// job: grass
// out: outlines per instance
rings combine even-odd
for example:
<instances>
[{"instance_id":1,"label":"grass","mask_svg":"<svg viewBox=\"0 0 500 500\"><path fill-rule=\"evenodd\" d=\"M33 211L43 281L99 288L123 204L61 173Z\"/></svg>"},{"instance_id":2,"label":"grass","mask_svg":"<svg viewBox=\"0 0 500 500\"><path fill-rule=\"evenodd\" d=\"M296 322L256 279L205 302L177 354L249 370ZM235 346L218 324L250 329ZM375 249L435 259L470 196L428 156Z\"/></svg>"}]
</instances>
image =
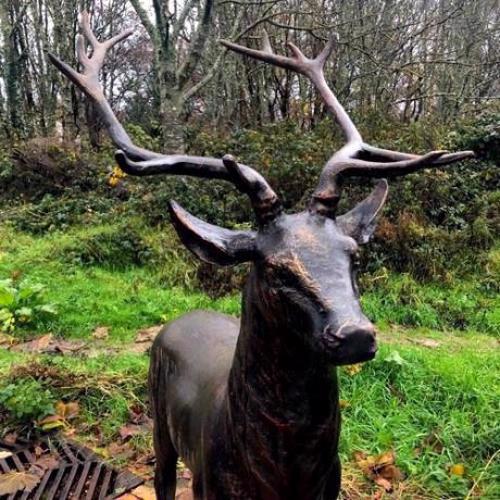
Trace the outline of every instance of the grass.
<instances>
[{"instance_id":1,"label":"grass","mask_svg":"<svg viewBox=\"0 0 500 500\"><path fill-rule=\"evenodd\" d=\"M344 401L341 452L345 470L344 483L351 497L369 498L375 487L365 480L355 464L354 452L361 451L371 455L393 449L405 478L402 489L392 496L400 498L464 498L468 495L489 499L500 498L499 467L500 431L499 425L500 396L498 344L494 337L498 332L499 298L474 281L448 284L418 284L409 277L389 275L368 287L363 299L365 309L382 331L381 348L375 361L363 366L359 374L340 369L341 397ZM241 298L232 296L214 300L183 285L190 284L192 269L189 261L173 242L171 231L159 236L135 220L132 229L125 224L74 228L41 236L15 233L7 227L0 228L0 277L14 276L48 285L46 301L57 304L58 314L52 321L38 322L30 329L21 329L15 334L24 336L50 331L62 337L89 340L96 326L110 326L110 337L92 357L31 355L0 349L0 393L10 384L24 384L25 391L40 384L49 391L52 400L80 401L81 411L75 426L76 436L105 455L128 419L130 406L145 408L148 356L125 352L139 328L164 322L194 308L208 308L238 315ZM132 438L132 446L144 451L151 450L150 435ZM450 466L464 464L465 475L451 475ZM436 341L432 348L415 343L423 338ZM462 330L450 329L454 325L462 326ZM121 239L131 242L123 247Z\"/></svg>"},{"instance_id":2,"label":"grass","mask_svg":"<svg viewBox=\"0 0 500 500\"><path fill-rule=\"evenodd\" d=\"M110 326L112 339L119 341L131 340L138 328L148 325L163 323L187 311L198 308L211 308L231 314L238 314L240 298L235 296L214 300L203 294L193 291L188 292L180 286L169 287L169 275L176 275L179 271L168 267L186 266L181 259L157 266L123 266L120 253L115 255L117 266L107 265L83 266L68 262L67 249L73 250L81 240L88 244L91 236L102 235L102 228L78 229L62 233L53 233L41 238L4 229L0 243L0 276L8 277L14 274L20 274L21 278L49 285L45 300L57 305L59 314L51 322L39 323L36 327L37 331L49 330L66 338L88 338L97 326Z\"/></svg>"},{"instance_id":3,"label":"grass","mask_svg":"<svg viewBox=\"0 0 500 500\"><path fill-rule=\"evenodd\" d=\"M349 402L343 414L342 452L347 461L357 449L375 454L391 449L395 450L398 464L405 474L424 491L431 491L435 498L464 497L471 486L471 479L479 477L491 456L500 449L500 424L498 419L500 395L498 375L500 371L500 359L494 345L484 337L473 335L458 348L452 335L434 333L433 337L439 339L440 346L433 349L415 346L388 335L375 361L364 366L360 373L350 377L346 372L341 379L341 397ZM500 485L495 480L500 475L499 460L484 472L480 490L482 498L500 498ZM449 474L452 464L465 464L466 475L461 478ZM478 349L478 342L487 348Z\"/></svg>"}]
</instances>

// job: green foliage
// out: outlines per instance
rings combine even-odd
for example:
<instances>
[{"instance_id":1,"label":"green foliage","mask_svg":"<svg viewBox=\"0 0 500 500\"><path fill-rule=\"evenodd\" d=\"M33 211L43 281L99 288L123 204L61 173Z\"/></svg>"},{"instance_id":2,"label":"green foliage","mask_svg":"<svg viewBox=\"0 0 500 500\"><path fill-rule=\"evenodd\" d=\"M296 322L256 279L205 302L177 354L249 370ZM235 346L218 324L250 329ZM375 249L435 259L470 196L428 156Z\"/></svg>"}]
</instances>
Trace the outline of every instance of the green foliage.
<instances>
[{"instance_id":1,"label":"green foliage","mask_svg":"<svg viewBox=\"0 0 500 500\"><path fill-rule=\"evenodd\" d=\"M11 279L0 280L0 331L11 332L22 326L31 326L57 314L57 312L53 304L45 302L45 286L39 283L32 283L25 281L18 283Z\"/></svg>"},{"instance_id":2,"label":"green foliage","mask_svg":"<svg viewBox=\"0 0 500 500\"><path fill-rule=\"evenodd\" d=\"M500 336L500 303L498 289L498 280L494 283L461 280L441 284L433 283L423 284L418 282L408 274L390 274L382 269L377 274L364 277L362 281L362 301L366 314L372 319L378 322L388 322L402 325L417 326L439 329L477 330Z\"/></svg>"},{"instance_id":3,"label":"green foliage","mask_svg":"<svg viewBox=\"0 0 500 500\"><path fill-rule=\"evenodd\" d=\"M474 120L468 119L459 124L456 129L448 134L448 140L451 148L470 149L475 151L478 156L482 159L496 163L500 162L500 111L491 109L491 111L486 111Z\"/></svg>"},{"instance_id":4,"label":"green foliage","mask_svg":"<svg viewBox=\"0 0 500 500\"><path fill-rule=\"evenodd\" d=\"M82 265L96 265L118 269L134 265L143 265L152 258L152 250L143 239L138 224L134 224L129 220L127 224L121 224L96 227L81 233L78 239L71 240L59 250L59 256L66 262Z\"/></svg>"},{"instance_id":5,"label":"green foliage","mask_svg":"<svg viewBox=\"0 0 500 500\"><path fill-rule=\"evenodd\" d=\"M18 380L4 386L0 385L0 407L9 412L11 416L22 423L32 423L50 414L54 414L54 404L56 401L50 390L45 387L41 382L30 377Z\"/></svg>"},{"instance_id":6,"label":"green foliage","mask_svg":"<svg viewBox=\"0 0 500 500\"><path fill-rule=\"evenodd\" d=\"M438 337L442 346L433 350L413 347L404 343L384 345L374 361L365 365L359 374L352 376L341 373L341 397L349 403L343 413L343 428L341 436L341 447L344 460L352 457L353 452L361 450L374 454L391 449L395 449L398 465L408 477L417 478L423 489L433 492L431 498L465 497L474 479L482 473L488 460L500 447L500 430L497 415L499 411L500 388L495 378L500 366L494 348L485 345L480 348L475 344L463 344L457 339ZM484 471L483 479L487 486L482 492L485 498L497 498L500 492L494 479L499 472L497 462L490 465L491 469ZM466 476L459 479L449 474L450 465L464 462L466 470Z\"/></svg>"}]
</instances>

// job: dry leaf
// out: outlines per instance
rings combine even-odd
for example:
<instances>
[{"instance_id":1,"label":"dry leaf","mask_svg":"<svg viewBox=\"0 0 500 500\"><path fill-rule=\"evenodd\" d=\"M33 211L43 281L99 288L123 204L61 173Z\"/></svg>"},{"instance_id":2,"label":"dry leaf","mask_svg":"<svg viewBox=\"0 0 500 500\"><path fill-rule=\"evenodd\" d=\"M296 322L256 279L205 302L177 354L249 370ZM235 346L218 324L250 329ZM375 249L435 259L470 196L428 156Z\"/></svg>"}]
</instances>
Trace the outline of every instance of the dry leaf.
<instances>
[{"instance_id":1,"label":"dry leaf","mask_svg":"<svg viewBox=\"0 0 500 500\"><path fill-rule=\"evenodd\" d=\"M130 493L136 497L141 500L156 500L157 497L153 488L142 485L136 488L130 492Z\"/></svg>"},{"instance_id":2,"label":"dry leaf","mask_svg":"<svg viewBox=\"0 0 500 500\"><path fill-rule=\"evenodd\" d=\"M127 424L123 426L119 429L119 434L122 440L125 441L136 435L146 432L148 430L143 426L135 424Z\"/></svg>"},{"instance_id":3,"label":"dry leaf","mask_svg":"<svg viewBox=\"0 0 500 500\"><path fill-rule=\"evenodd\" d=\"M85 347L85 343L81 341L75 341L57 340L53 339L53 335L49 333L45 335L24 343L18 344L13 346L11 350L32 353L61 353L59 354L72 353L78 351Z\"/></svg>"},{"instance_id":4,"label":"dry leaf","mask_svg":"<svg viewBox=\"0 0 500 500\"><path fill-rule=\"evenodd\" d=\"M38 475L27 472L8 472L0 475L0 496L13 494L19 491L23 491L25 490L30 491L37 486L41 479Z\"/></svg>"},{"instance_id":5,"label":"dry leaf","mask_svg":"<svg viewBox=\"0 0 500 500\"><path fill-rule=\"evenodd\" d=\"M362 452L357 452L354 454L357 464L366 476L383 488L387 492L392 492L393 488L393 483L402 479L402 474L398 468L394 465L395 461L395 455L393 451L389 451L376 456L368 456Z\"/></svg>"},{"instance_id":6,"label":"dry leaf","mask_svg":"<svg viewBox=\"0 0 500 500\"><path fill-rule=\"evenodd\" d=\"M350 402L346 400L342 399L340 399L339 402L339 406L342 410L343 409L350 407Z\"/></svg>"},{"instance_id":7,"label":"dry leaf","mask_svg":"<svg viewBox=\"0 0 500 500\"><path fill-rule=\"evenodd\" d=\"M63 417L59 415L50 415L37 422L37 425L44 431L48 431L59 428L65 427L66 423Z\"/></svg>"},{"instance_id":8,"label":"dry leaf","mask_svg":"<svg viewBox=\"0 0 500 500\"><path fill-rule=\"evenodd\" d=\"M349 375L352 376L353 376L359 373L362 369L362 365L360 362L359 364L347 365L343 367L345 372Z\"/></svg>"},{"instance_id":9,"label":"dry leaf","mask_svg":"<svg viewBox=\"0 0 500 500\"><path fill-rule=\"evenodd\" d=\"M464 464L459 463L457 464L453 464L450 468L450 474L457 476L463 476L465 473L465 468Z\"/></svg>"},{"instance_id":10,"label":"dry leaf","mask_svg":"<svg viewBox=\"0 0 500 500\"><path fill-rule=\"evenodd\" d=\"M79 351L85 347L85 342L81 341L74 341L58 340L56 341L52 341L48 347L47 352L64 354L71 353Z\"/></svg>"},{"instance_id":11,"label":"dry leaf","mask_svg":"<svg viewBox=\"0 0 500 500\"><path fill-rule=\"evenodd\" d=\"M9 347L16 343L16 339L13 336L0 332L0 347Z\"/></svg>"},{"instance_id":12,"label":"dry leaf","mask_svg":"<svg viewBox=\"0 0 500 500\"><path fill-rule=\"evenodd\" d=\"M62 401L60 401L55 404L56 414L62 417L63 419L68 420L76 417L79 413L79 406L78 402L73 402L65 403Z\"/></svg>"},{"instance_id":13,"label":"dry leaf","mask_svg":"<svg viewBox=\"0 0 500 500\"><path fill-rule=\"evenodd\" d=\"M139 330L136 336L135 342L138 343L148 342L152 343L155 338L160 331L163 327L163 325L156 325L158 326L154 326L147 328Z\"/></svg>"},{"instance_id":14,"label":"dry leaf","mask_svg":"<svg viewBox=\"0 0 500 500\"><path fill-rule=\"evenodd\" d=\"M28 472L37 475L42 478L47 470L55 469L59 467L59 462L57 458L53 455L49 454L45 454L38 458L30 467Z\"/></svg>"},{"instance_id":15,"label":"dry leaf","mask_svg":"<svg viewBox=\"0 0 500 500\"><path fill-rule=\"evenodd\" d=\"M39 353L47 350L52 339L52 334L48 334L44 335L28 342L22 343L17 345L13 347L13 350L31 353Z\"/></svg>"},{"instance_id":16,"label":"dry leaf","mask_svg":"<svg viewBox=\"0 0 500 500\"><path fill-rule=\"evenodd\" d=\"M7 445L12 445L16 444L18 436L19 435L15 432L11 432L11 433L6 434L3 439L3 442Z\"/></svg>"},{"instance_id":17,"label":"dry leaf","mask_svg":"<svg viewBox=\"0 0 500 500\"><path fill-rule=\"evenodd\" d=\"M107 339L109 335L109 329L108 327L100 326L102 327L98 327L93 331L92 336L95 339Z\"/></svg>"}]
</instances>

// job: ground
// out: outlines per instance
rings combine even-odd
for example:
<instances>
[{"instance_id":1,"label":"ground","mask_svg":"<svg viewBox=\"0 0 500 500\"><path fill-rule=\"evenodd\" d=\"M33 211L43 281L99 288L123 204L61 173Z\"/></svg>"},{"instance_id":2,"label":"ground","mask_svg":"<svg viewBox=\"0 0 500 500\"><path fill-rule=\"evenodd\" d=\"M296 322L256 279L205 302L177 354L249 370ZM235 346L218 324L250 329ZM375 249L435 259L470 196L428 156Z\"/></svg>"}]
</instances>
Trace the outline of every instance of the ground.
<instances>
[{"instance_id":1,"label":"ground","mask_svg":"<svg viewBox=\"0 0 500 500\"><path fill-rule=\"evenodd\" d=\"M125 467L147 479L146 487L136 493L138 498L149 498L153 466L150 425L147 408L148 347L159 325L189 310L202 307L234 314L239 313L239 297L235 295L215 300L203 294L165 285L163 272L148 266L81 265L75 262L74 242L59 236L34 237L5 230L0 241L0 278L10 278L20 292L22 283L42 283L47 289L42 302L55 305L57 314L24 324L20 314L18 324L0 337L0 437L35 429L39 433L60 432L87 445L118 467ZM471 330L412 328L384 321L377 324L380 331L380 349L374 362L339 369L343 423L341 445L343 468L343 498L409 498L413 499L500 498L500 425L499 342L491 335ZM189 483L189 473L179 464L180 482ZM17 399L8 395L12 388L21 396Z\"/></svg>"}]
</instances>

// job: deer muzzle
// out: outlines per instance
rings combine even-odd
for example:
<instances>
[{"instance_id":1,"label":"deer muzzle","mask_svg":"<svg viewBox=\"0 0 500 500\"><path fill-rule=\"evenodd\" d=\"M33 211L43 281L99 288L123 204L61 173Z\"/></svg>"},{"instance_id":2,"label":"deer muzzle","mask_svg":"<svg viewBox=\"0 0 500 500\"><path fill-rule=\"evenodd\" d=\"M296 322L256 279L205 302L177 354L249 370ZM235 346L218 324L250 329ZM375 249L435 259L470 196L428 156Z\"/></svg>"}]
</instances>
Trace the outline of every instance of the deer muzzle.
<instances>
[{"instance_id":1,"label":"deer muzzle","mask_svg":"<svg viewBox=\"0 0 500 500\"><path fill-rule=\"evenodd\" d=\"M330 325L325 328L324 335L328 344L332 349L332 361L337 365L353 364L368 361L374 358L377 351L376 334L375 326L368 321L357 323L345 323L336 330Z\"/></svg>"}]
</instances>

